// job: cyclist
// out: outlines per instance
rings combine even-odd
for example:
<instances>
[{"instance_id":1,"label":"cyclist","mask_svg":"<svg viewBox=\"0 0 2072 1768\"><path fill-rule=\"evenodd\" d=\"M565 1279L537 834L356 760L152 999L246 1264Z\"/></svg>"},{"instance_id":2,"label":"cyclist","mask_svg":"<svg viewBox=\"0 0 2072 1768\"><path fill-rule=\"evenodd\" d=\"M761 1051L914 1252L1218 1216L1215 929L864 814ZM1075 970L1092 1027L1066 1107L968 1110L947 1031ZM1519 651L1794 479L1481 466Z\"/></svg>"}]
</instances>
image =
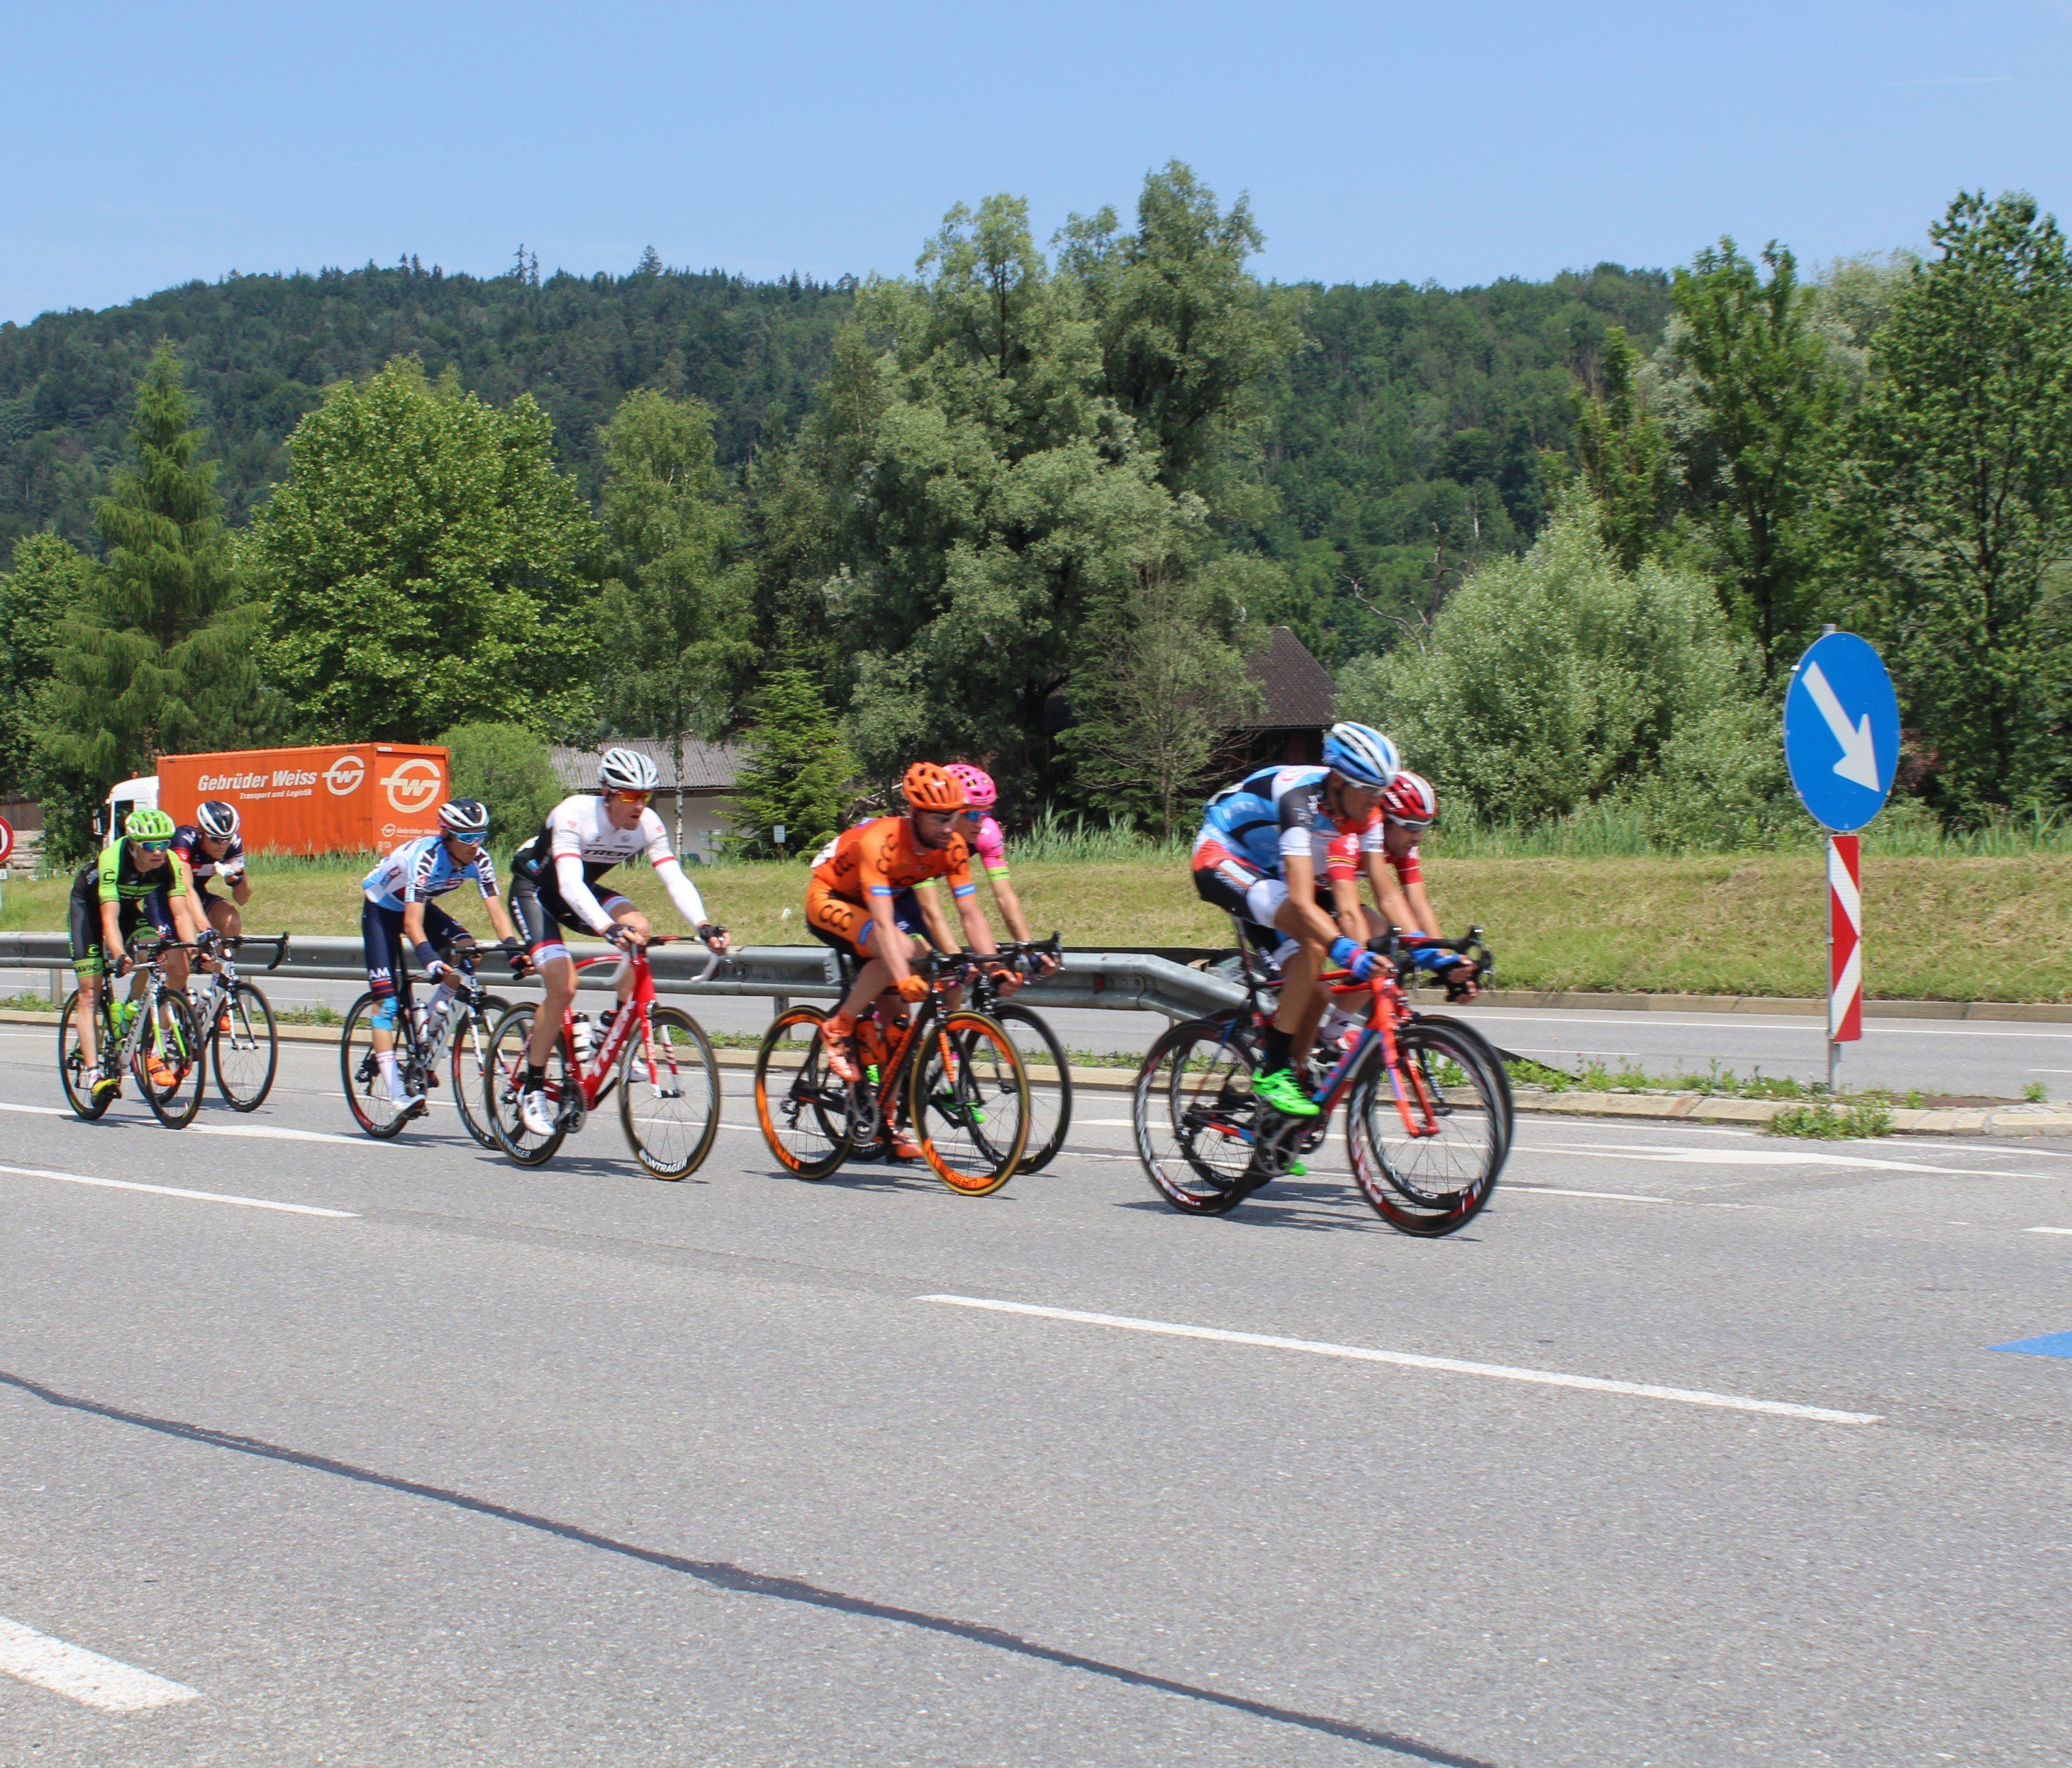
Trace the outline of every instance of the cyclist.
<instances>
[{"instance_id":1,"label":"cyclist","mask_svg":"<svg viewBox=\"0 0 2072 1768\"><path fill-rule=\"evenodd\" d=\"M1295 1065L1306 1059L1330 1001L1317 978L1328 968L1343 965L1363 981L1379 960L1332 917L1333 898L1319 894L1327 882L1334 843L1379 841L1379 801L1400 768L1396 748L1384 735L1367 726L1342 722L1331 726L1324 745L1324 765L1264 767L1211 799L1192 855L1194 885L1202 898L1235 914L1256 944L1271 948L1276 932L1296 944L1284 956L1280 1005L1264 1042L1254 1091L1271 1107L1293 1116L1314 1116L1319 1109L1301 1088Z\"/></svg>"},{"instance_id":2,"label":"cyclist","mask_svg":"<svg viewBox=\"0 0 2072 1768\"><path fill-rule=\"evenodd\" d=\"M1416 952L1419 941L1437 937L1440 923L1423 881L1420 848L1422 834L1437 817L1436 791L1424 775L1402 768L1382 799L1380 841L1367 847L1361 856L1379 912L1367 911L1373 935L1379 935L1391 923L1402 930L1419 964L1444 977L1457 968L1463 974L1452 985L1464 1000L1478 993L1470 961L1441 952Z\"/></svg>"},{"instance_id":3,"label":"cyclist","mask_svg":"<svg viewBox=\"0 0 2072 1768\"><path fill-rule=\"evenodd\" d=\"M82 1057L89 1074L98 1068L97 1001L101 989L134 968L127 943L140 923L146 923L167 940L196 941L203 930L191 915L191 889L183 860L172 850L176 828L171 817L154 808L141 808L129 813L121 833L102 849L96 861L76 874L69 905L70 949L80 993L77 1024ZM185 989L187 968L185 952L174 950L166 955L164 971L171 986ZM169 1088L177 1078L153 1052L146 1065L154 1086ZM118 1090L119 1078L109 1074L96 1079L92 1090L97 1101Z\"/></svg>"},{"instance_id":4,"label":"cyclist","mask_svg":"<svg viewBox=\"0 0 2072 1768\"><path fill-rule=\"evenodd\" d=\"M565 798L548 816L541 830L512 856L512 907L545 993L529 1038L520 1115L532 1134L549 1134L555 1127L555 1109L545 1091L545 1068L578 989L574 963L561 935L564 929L593 932L629 951L639 951L652 937L649 920L624 894L610 890L600 900L594 886L612 868L643 852L680 913L715 954L728 949L726 930L709 921L699 893L671 849L665 827L650 804L660 775L652 760L635 750L615 746L599 759L599 791ZM619 978L619 1001L622 1006L633 987L630 969Z\"/></svg>"},{"instance_id":5,"label":"cyclist","mask_svg":"<svg viewBox=\"0 0 2072 1768\"><path fill-rule=\"evenodd\" d=\"M195 823L179 826L173 838L172 850L184 861L191 887L189 902L191 916L228 940L241 935L240 907L249 901L252 889L246 878L245 855L237 809L225 800L208 800L198 806ZM212 878L228 887L232 900L217 896L207 886Z\"/></svg>"},{"instance_id":6,"label":"cyclist","mask_svg":"<svg viewBox=\"0 0 2072 1768\"><path fill-rule=\"evenodd\" d=\"M854 1041L857 1018L882 996L881 1018L896 1030L905 1002L918 1002L927 996L927 982L913 969L910 939L929 937L915 887L936 877L948 882L968 944L989 970L1002 968L989 928L976 902L967 841L959 826L966 807L964 786L934 763L918 762L906 770L902 783L907 813L883 816L846 830L815 865L807 895L806 921L817 939L858 961L858 972L851 989L822 1026L823 1046L829 1070L851 1084L861 1078ZM921 1150L910 1137L895 1134L893 1152L898 1158L919 1158ZM1001 980L1004 992L1012 992L1020 980L1010 972Z\"/></svg>"},{"instance_id":7,"label":"cyclist","mask_svg":"<svg viewBox=\"0 0 2072 1768\"><path fill-rule=\"evenodd\" d=\"M498 893L494 865L485 845L491 819L484 804L473 800L454 800L439 806L440 833L405 841L382 859L363 881L362 934L369 988L376 1003L370 1021L370 1035L380 1071L394 1104L413 1112L423 1109L423 1099L406 1090L394 1052L400 1010L409 991L405 952L413 952L431 979L443 980L450 972L438 948L467 936L466 928L433 901L472 879L506 950L523 956L517 928Z\"/></svg>"},{"instance_id":8,"label":"cyclist","mask_svg":"<svg viewBox=\"0 0 2072 1768\"><path fill-rule=\"evenodd\" d=\"M1009 876L1003 831L991 811L997 799L997 787L989 774L972 763L952 763L943 771L964 789L966 808L959 817L959 830L982 870L1013 940L1027 944L1032 938L1026 918ZM935 942L946 950L956 948L936 901L933 879L918 886L919 898ZM1046 952L1038 960L1045 975L1058 968L1058 960Z\"/></svg>"}]
</instances>

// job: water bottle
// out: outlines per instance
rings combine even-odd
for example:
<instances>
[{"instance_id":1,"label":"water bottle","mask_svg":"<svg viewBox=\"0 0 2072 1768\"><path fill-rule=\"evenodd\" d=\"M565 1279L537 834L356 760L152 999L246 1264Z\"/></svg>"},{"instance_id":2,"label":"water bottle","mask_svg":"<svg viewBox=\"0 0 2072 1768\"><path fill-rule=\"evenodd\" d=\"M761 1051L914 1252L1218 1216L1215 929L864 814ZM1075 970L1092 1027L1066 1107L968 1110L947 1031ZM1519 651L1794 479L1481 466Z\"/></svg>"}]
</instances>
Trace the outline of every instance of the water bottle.
<instances>
[{"instance_id":1,"label":"water bottle","mask_svg":"<svg viewBox=\"0 0 2072 1768\"><path fill-rule=\"evenodd\" d=\"M423 1014L421 1033L422 1040L429 1043L438 1037L454 997L454 993L448 984L442 981L434 993Z\"/></svg>"},{"instance_id":2,"label":"water bottle","mask_svg":"<svg viewBox=\"0 0 2072 1768\"><path fill-rule=\"evenodd\" d=\"M1361 1022L1340 1008L1334 1000L1320 1031L1320 1041L1324 1048L1333 1053L1333 1059L1350 1048L1362 1030Z\"/></svg>"},{"instance_id":3,"label":"water bottle","mask_svg":"<svg viewBox=\"0 0 2072 1768\"><path fill-rule=\"evenodd\" d=\"M598 1029L586 1014L578 1013L573 1016L573 1032L575 1052L579 1065L587 1067L594 1058L598 1046Z\"/></svg>"}]
</instances>

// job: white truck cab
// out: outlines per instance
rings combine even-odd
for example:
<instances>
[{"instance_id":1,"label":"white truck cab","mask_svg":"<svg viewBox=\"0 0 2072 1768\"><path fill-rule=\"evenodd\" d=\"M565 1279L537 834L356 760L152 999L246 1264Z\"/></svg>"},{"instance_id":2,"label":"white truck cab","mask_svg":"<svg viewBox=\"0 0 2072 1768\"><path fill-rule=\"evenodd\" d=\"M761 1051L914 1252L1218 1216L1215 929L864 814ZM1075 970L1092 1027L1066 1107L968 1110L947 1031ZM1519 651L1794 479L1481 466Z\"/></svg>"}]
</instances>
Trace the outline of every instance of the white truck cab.
<instances>
[{"instance_id":1,"label":"white truck cab","mask_svg":"<svg viewBox=\"0 0 2072 1768\"><path fill-rule=\"evenodd\" d=\"M106 824L102 837L104 841L112 841L122 833L125 820L132 811L142 808L158 808L158 780L156 775L130 779L115 786L109 794Z\"/></svg>"}]
</instances>

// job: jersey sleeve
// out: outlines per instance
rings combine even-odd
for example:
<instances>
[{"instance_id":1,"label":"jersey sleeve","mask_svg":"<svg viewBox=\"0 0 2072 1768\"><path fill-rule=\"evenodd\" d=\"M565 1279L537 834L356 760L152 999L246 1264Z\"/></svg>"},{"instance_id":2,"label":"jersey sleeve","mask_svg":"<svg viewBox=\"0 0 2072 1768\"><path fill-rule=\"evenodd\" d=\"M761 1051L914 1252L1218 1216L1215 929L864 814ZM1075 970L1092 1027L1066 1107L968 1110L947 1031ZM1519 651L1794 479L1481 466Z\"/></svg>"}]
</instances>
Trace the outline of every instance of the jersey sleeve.
<instances>
[{"instance_id":1,"label":"jersey sleeve","mask_svg":"<svg viewBox=\"0 0 2072 1768\"><path fill-rule=\"evenodd\" d=\"M1423 882L1420 847L1413 846L1403 854L1387 854L1388 862L1396 872L1399 882L1404 886Z\"/></svg>"},{"instance_id":2,"label":"jersey sleeve","mask_svg":"<svg viewBox=\"0 0 2072 1768\"><path fill-rule=\"evenodd\" d=\"M643 840L644 853L651 866L658 867L676 857L668 831L660 817L651 807L643 810L638 831Z\"/></svg>"},{"instance_id":3,"label":"jersey sleeve","mask_svg":"<svg viewBox=\"0 0 2072 1768\"><path fill-rule=\"evenodd\" d=\"M1003 832L996 819L989 814L981 820L976 833L976 850L981 865L990 879L1005 878L1008 873Z\"/></svg>"},{"instance_id":4,"label":"jersey sleeve","mask_svg":"<svg viewBox=\"0 0 2072 1768\"><path fill-rule=\"evenodd\" d=\"M581 800L572 797L557 805L548 819L549 860L556 861L569 857L580 861L583 835L578 816Z\"/></svg>"},{"instance_id":5,"label":"jersey sleeve","mask_svg":"<svg viewBox=\"0 0 2072 1768\"><path fill-rule=\"evenodd\" d=\"M429 902L438 892L431 888L435 881L442 844L434 839L410 854L405 868L401 896L404 903Z\"/></svg>"},{"instance_id":6,"label":"jersey sleeve","mask_svg":"<svg viewBox=\"0 0 2072 1768\"><path fill-rule=\"evenodd\" d=\"M1330 841L1326 855L1326 873L1329 879L1350 881L1357 878L1360 837L1355 831L1346 830L1335 834Z\"/></svg>"},{"instance_id":7,"label":"jersey sleeve","mask_svg":"<svg viewBox=\"0 0 2072 1768\"><path fill-rule=\"evenodd\" d=\"M1275 800L1279 833L1279 850L1284 862L1291 857L1300 857L1314 861L1314 791L1309 782L1299 779L1279 793Z\"/></svg>"},{"instance_id":8,"label":"jersey sleeve","mask_svg":"<svg viewBox=\"0 0 2072 1768\"><path fill-rule=\"evenodd\" d=\"M104 903L118 903L120 899L119 882L121 852L121 841L109 843L100 853L97 870L98 899Z\"/></svg>"},{"instance_id":9,"label":"jersey sleeve","mask_svg":"<svg viewBox=\"0 0 2072 1768\"><path fill-rule=\"evenodd\" d=\"M481 895L485 899L495 899L499 894L498 881L494 863L486 846L471 864L471 869L474 874Z\"/></svg>"},{"instance_id":10,"label":"jersey sleeve","mask_svg":"<svg viewBox=\"0 0 2072 1768\"><path fill-rule=\"evenodd\" d=\"M898 833L898 819L886 818L867 828L857 844L857 885L867 896L890 898L898 894L898 888L891 874L892 854L890 850Z\"/></svg>"},{"instance_id":11,"label":"jersey sleeve","mask_svg":"<svg viewBox=\"0 0 2072 1768\"><path fill-rule=\"evenodd\" d=\"M169 888L171 894L187 894L192 888L192 875L186 861L177 851L168 849L168 857L171 878Z\"/></svg>"},{"instance_id":12,"label":"jersey sleeve","mask_svg":"<svg viewBox=\"0 0 2072 1768\"><path fill-rule=\"evenodd\" d=\"M971 874L969 847L960 833L953 837L948 852L949 858L942 874L949 884L953 897L960 899L972 896L976 887Z\"/></svg>"}]
</instances>

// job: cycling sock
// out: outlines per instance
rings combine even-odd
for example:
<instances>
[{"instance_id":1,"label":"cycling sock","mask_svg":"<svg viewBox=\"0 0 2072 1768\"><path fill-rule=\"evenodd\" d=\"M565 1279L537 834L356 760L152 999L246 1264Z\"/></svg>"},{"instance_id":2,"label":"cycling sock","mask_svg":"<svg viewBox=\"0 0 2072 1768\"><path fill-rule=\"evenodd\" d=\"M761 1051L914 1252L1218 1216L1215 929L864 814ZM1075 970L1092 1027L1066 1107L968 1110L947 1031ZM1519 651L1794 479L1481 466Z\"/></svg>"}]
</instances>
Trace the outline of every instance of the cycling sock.
<instances>
[{"instance_id":1,"label":"cycling sock","mask_svg":"<svg viewBox=\"0 0 2072 1768\"><path fill-rule=\"evenodd\" d=\"M393 1101L398 1104L405 1103L406 1096L398 1069L397 1058L393 1051L376 1052L377 1067Z\"/></svg>"},{"instance_id":2,"label":"cycling sock","mask_svg":"<svg viewBox=\"0 0 2072 1768\"><path fill-rule=\"evenodd\" d=\"M1274 1073L1289 1068L1291 1064L1292 1034L1276 1027L1268 1029L1264 1039L1260 1067L1261 1073Z\"/></svg>"},{"instance_id":3,"label":"cycling sock","mask_svg":"<svg viewBox=\"0 0 2072 1768\"><path fill-rule=\"evenodd\" d=\"M545 1073L545 1066L528 1063L525 1073L525 1086L528 1088L544 1088Z\"/></svg>"}]
</instances>

